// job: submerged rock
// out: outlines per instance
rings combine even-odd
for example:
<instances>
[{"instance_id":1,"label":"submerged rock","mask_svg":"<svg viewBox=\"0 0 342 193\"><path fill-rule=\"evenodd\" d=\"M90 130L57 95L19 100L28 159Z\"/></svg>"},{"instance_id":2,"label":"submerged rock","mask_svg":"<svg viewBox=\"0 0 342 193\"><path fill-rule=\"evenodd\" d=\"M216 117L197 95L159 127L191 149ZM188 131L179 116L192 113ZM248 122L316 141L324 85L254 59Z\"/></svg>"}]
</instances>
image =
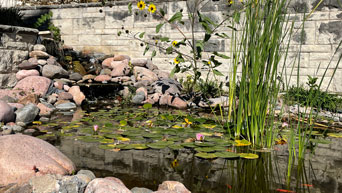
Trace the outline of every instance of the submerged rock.
<instances>
[{"instance_id":1,"label":"submerged rock","mask_svg":"<svg viewBox=\"0 0 342 193\"><path fill-rule=\"evenodd\" d=\"M16 135L0 136L0 182L0 186L5 186L12 183L17 183L22 184L28 182L31 178L35 176L39 176L49 174L58 174L62 175L71 174L75 169L74 163L64 155L56 148L47 142L43 140L33 137L25 135L17 134Z\"/></svg>"}]
</instances>

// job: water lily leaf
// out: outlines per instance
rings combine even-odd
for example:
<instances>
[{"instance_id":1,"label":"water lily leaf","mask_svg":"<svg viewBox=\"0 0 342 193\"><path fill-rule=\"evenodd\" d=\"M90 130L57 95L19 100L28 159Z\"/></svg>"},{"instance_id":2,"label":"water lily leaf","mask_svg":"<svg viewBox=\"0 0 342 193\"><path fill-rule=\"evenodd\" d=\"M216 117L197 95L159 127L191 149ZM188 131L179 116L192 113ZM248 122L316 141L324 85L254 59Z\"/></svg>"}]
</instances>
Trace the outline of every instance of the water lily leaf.
<instances>
[{"instance_id":1,"label":"water lily leaf","mask_svg":"<svg viewBox=\"0 0 342 193\"><path fill-rule=\"evenodd\" d=\"M209 153L199 152L201 153L196 153L195 156L200 158L207 159L212 159L217 158L217 157L215 153Z\"/></svg>"},{"instance_id":2,"label":"water lily leaf","mask_svg":"<svg viewBox=\"0 0 342 193\"><path fill-rule=\"evenodd\" d=\"M179 144L172 144L174 145L169 145L168 147L173 150L178 150L183 149L183 146Z\"/></svg>"},{"instance_id":3,"label":"water lily leaf","mask_svg":"<svg viewBox=\"0 0 342 193\"><path fill-rule=\"evenodd\" d=\"M200 152L215 152L216 150L214 148L210 147L199 147L195 148L195 151Z\"/></svg>"},{"instance_id":4,"label":"water lily leaf","mask_svg":"<svg viewBox=\"0 0 342 193\"><path fill-rule=\"evenodd\" d=\"M215 144L207 142L195 142L195 145L201 147L208 147L215 146Z\"/></svg>"},{"instance_id":5,"label":"water lily leaf","mask_svg":"<svg viewBox=\"0 0 342 193\"><path fill-rule=\"evenodd\" d=\"M251 145L251 142L248 141L244 139L242 140L235 140L235 144L233 145L238 146L247 146Z\"/></svg>"},{"instance_id":6,"label":"water lily leaf","mask_svg":"<svg viewBox=\"0 0 342 193\"><path fill-rule=\"evenodd\" d=\"M199 134L201 134L205 136L209 136L207 137L213 136L213 133L202 132Z\"/></svg>"},{"instance_id":7,"label":"water lily leaf","mask_svg":"<svg viewBox=\"0 0 342 193\"><path fill-rule=\"evenodd\" d=\"M127 125L127 121L125 120L121 120L120 122L120 126L126 126Z\"/></svg>"},{"instance_id":8,"label":"water lily leaf","mask_svg":"<svg viewBox=\"0 0 342 193\"><path fill-rule=\"evenodd\" d=\"M226 151L227 149L227 147L223 146L213 146L215 147L211 147L216 151L218 152L222 151Z\"/></svg>"},{"instance_id":9,"label":"water lily leaf","mask_svg":"<svg viewBox=\"0 0 342 193\"><path fill-rule=\"evenodd\" d=\"M123 137L121 135L115 134L105 134L104 137L107 138L113 139L119 137Z\"/></svg>"},{"instance_id":10,"label":"water lily leaf","mask_svg":"<svg viewBox=\"0 0 342 193\"><path fill-rule=\"evenodd\" d=\"M212 129L216 127L218 125L205 124L203 124L201 125L200 126L207 129Z\"/></svg>"},{"instance_id":11,"label":"water lily leaf","mask_svg":"<svg viewBox=\"0 0 342 193\"><path fill-rule=\"evenodd\" d=\"M148 103L147 103L143 105L143 108L147 110L147 109L151 109L152 108L152 104Z\"/></svg>"},{"instance_id":12,"label":"water lily leaf","mask_svg":"<svg viewBox=\"0 0 342 193\"><path fill-rule=\"evenodd\" d=\"M104 126L107 127L113 127L113 124L108 122L107 124L106 122Z\"/></svg>"},{"instance_id":13,"label":"water lily leaf","mask_svg":"<svg viewBox=\"0 0 342 193\"><path fill-rule=\"evenodd\" d=\"M189 148L193 148L197 147L194 142L187 142L189 143L184 143L180 144L181 146Z\"/></svg>"},{"instance_id":14,"label":"water lily leaf","mask_svg":"<svg viewBox=\"0 0 342 193\"><path fill-rule=\"evenodd\" d=\"M155 143L150 143L152 144L147 144L147 146L153 149L163 149L167 147L169 145L165 144Z\"/></svg>"},{"instance_id":15,"label":"water lily leaf","mask_svg":"<svg viewBox=\"0 0 342 193\"><path fill-rule=\"evenodd\" d=\"M174 126L171 127L173 128L177 128L175 129L179 128L183 128L183 127L178 125L174 125Z\"/></svg>"},{"instance_id":16,"label":"water lily leaf","mask_svg":"<svg viewBox=\"0 0 342 193\"><path fill-rule=\"evenodd\" d=\"M239 158L240 156L239 154L231 152L216 152L215 155L220 158L229 159Z\"/></svg>"},{"instance_id":17,"label":"water lily leaf","mask_svg":"<svg viewBox=\"0 0 342 193\"><path fill-rule=\"evenodd\" d=\"M146 133L148 134L144 134L143 137L154 139L160 139L164 136L162 134L158 133Z\"/></svg>"},{"instance_id":18,"label":"water lily leaf","mask_svg":"<svg viewBox=\"0 0 342 193\"><path fill-rule=\"evenodd\" d=\"M122 149L126 147L128 145L126 144L119 144L115 145L115 148L120 149Z\"/></svg>"},{"instance_id":19,"label":"water lily leaf","mask_svg":"<svg viewBox=\"0 0 342 193\"><path fill-rule=\"evenodd\" d=\"M111 145L99 145L100 150L101 149L106 149L104 150L110 149L114 149L115 145L113 144L109 144Z\"/></svg>"},{"instance_id":20,"label":"water lily leaf","mask_svg":"<svg viewBox=\"0 0 342 193\"><path fill-rule=\"evenodd\" d=\"M328 133L327 135L330 137L338 138L342 138L342 133Z\"/></svg>"},{"instance_id":21,"label":"water lily leaf","mask_svg":"<svg viewBox=\"0 0 342 193\"><path fill-rule=\"evenodd\" d=\"M248 153L241 153L239 154L241 158L250 159L256 159L260 157L256 154Z\"/></svg>"},{"instance_id":22,"label":"water lily leaf","mask_svg":"<svg viewBox=\"0 0 342 193\"><path fill-rule=\"evenodd\" d=\"M130 147L131 145L134 149L138 150L142 150L150 148L145 144L129 144Z\"/></svg>"},{"instance_id":23,"label":"water lily leaf","mask_svg":"<svg viewBox=\"0 0 342 193\"><path fill-rule=\"evenodd\" d=\"M313 143L327 144L331 144L332 142L332 141L321 139L311 139L309 140Z\"/></svg>"},{"instance_id":24,"label":"water lily leaf","mask_svg":"<svg viewBox=\"0 0 342 193\"><path fill-rule=\"evenodd\" d=\"M110 143L114 143L114 140L112 139L103 139L99 142L105 144Z\"/></svg>"},{"instance_id":25,"label":"water lily leaf","mask_svg":"<svg viewBox=\"0 0 342 193\"><path fill-rule=\"evenodd\" d=\"M121 137L116 137L117 140L124 142L130 141L130 139L129 138Z\"/></svg>"}]
</instances>

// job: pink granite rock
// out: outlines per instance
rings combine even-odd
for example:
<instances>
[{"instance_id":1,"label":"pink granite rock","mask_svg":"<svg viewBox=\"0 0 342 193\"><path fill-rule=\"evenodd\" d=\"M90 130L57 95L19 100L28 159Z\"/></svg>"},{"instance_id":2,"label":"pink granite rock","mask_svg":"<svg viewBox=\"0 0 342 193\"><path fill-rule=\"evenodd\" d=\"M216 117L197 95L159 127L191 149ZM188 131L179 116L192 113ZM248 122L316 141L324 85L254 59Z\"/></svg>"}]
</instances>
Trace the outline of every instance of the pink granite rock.
<instances>
[{"instance_id":1,"label":"pink granite rock","mask_svg":"<svg viewBox=\"0 0 342 193\"><path fill-rule=\"evenodd\" d=\"M40 103L36 106L40 109L39 115L42 116L47 116L51 115L51 113L55 110L52 108L47 106L47 105Z\"/></svg>"},{"instance_id":2,"label":"pink granite rock","mask_svg":"<svg viewBox=\"0 0 342 193\"><path fill-rule=\"evenodd\" d=\"M114 56L113 60L116 61L122 61L128 59L126 60L131 60L131 58L127 55L116 55L118 56Z\"/></svg>"},{"instance_id":3,"label":"pink granite rock","mask_svg":"<svg viewBox=\"0 0 342 193\"><path fill-rule=\"evenodd\" d=\"M186 109L187 107L187 102L183 100L178 97L174 97L171 101L170 100L168 105L178 109Z\"/></svg>"},{"instance_id":4,"label":"pink granite rock","mask_svg":"<svg viewBox=\"0 0 342 193\"><path fill-rule=\"evenodd\" d=\"M2 122L6 123L15 121L15 117L14 110L10 105L5 102L0 100L0 122Z\"/></svg>"},{"instance_id":5,"label":"pink granite rock","mask_svg":"<svg viewBox=\"0 0 342 193\"><path fill-rule=\"evenodd\" d=\"M71 174L75 169L75 167L71 160L69 159L56 148L47 142L43 140L33 137L25 135L17 134L16 135L0 136L0 182L0 186L5 186L9 184L14 183L22 184L28 182L31 178L35 176L39 176L49 174L57 174L64 175Z\"/></svg>"},{"instance_id":6,"label":"pink granite rock","mask_svg":"<svg viewBox=\"0 0 342 193\"><path fill-rule=\"evenodd\" d=\"M111 73L112 78L113 77L122 76L128 75L130 71L130 68L128 64L129 62L128 60L124 60L122 61L113 61L111 64L112 69L113 69Z\"/></svg>"},{"instance_id":7,"label":"pink granite rock","mask_svg":"<svg viewBox=\"0 0 342 193\"><path fill-rule=\"evenodd\" d=\"M15 87L14 86L14 90L22 90L28 93L32 92L41 96L44 96L48 90L49 87L51 83L51 80L45 77L39 76L29 76L19 81Z\"/></svg>"},{"instance_id":8,"label":"pink granite rock","mask_svg":"<svg viewBox=\"0 0 342 193\"><path fill-rule=\"evenodd\" d=\"M112 177L108 177L106 178L97 178L91 181L87 186L85 193L131 193L131 192L119 179Z\"/></svg>"},{"instance_id":9,"label":"pink granite rock","mask_svg":"<svg viewBox=\"0 0 342 193\"><path fill-rule=\"evenodd\" d=\"M132 65L135 66L145 67L147 63L147 59L132 59L131 62Z\"/></svg>"},{"instance_id":10,"label":"pink granite rock","mask_svg":"<svg viewBox=\"0 0 342 193\"><path fill-rule=\"evenodd\" d=\"M153 82L157 80L158 80L158 76L152 71L146 68L142 67L141 67L135 66L137 67L134 67L133 73L137 80L138 81L145 80L149 80L147 81Z\"/></svg>"},{"instance_id":11,"label":"pink granite rock","mask_svg":"<svg viewBox=\"0 0 342 193\"><path fill-rule=\"evenodd\" d=\"M31 58L35 58L35 57L39 59L46 59L50 57L51 56L47 53L42 51L31 51L29 54L29 55Z\"/></svg>"},{"instance_id":12,"label":"pink granite rock","mask_svg":"<svg viewBox=\"0 0 342 193\"><path fill-rule=\"evenodd\" d=\"M21 70L16 73L16 78L18 81L26 77L31 76L39 76L39 72L38 71L33 69L34 70Z\"/></svg>"},{"instance_id":13,"label":"pink granite rock","mask_svg":"<svg viewBox=\"0 0 342 193\"><path fill-rule=\"evenodd\" d=\"M81 105L84 99L85 99L85 95L81 91L79 86L72 86L69 90L68 92L73 95L73 99L76 104L77 105Z\"/></svg>"},{"instance_id":14,"label":"pink granite rock","mask_svg":"<svg viewBox=\"0 0 342 193\"><path fill-rule=\"evenodd\" d=\"M138 92L143 92L145 97L145 99L147 99L148 93L147 89L145 87L141 87L136 90L136 94L140 93Z\"/></svg>"},{"instance_id":15,"label":"pink granite rock","mask_svg":"<svg viewBox=\"0 0 342 193\"><path fill-rule=\"evenodd\" d=\"M182 183L175 181L164 181L163 183L159 185L158 190L159 191L173 191L179 193L191 193Z\"/></svg>"},{"instance_id":16,"label":"pink granite rock","mask_svg":"<svg viewBox=\"0 0 342 193\"><path fill-rule=\"evenodd\" d=\"M58 100L72 100L73 99L73 95L67 92L62 92L58 94Z\"/></svg>"},{"instance_id":17,"label":"pink granite rock","mask_svg":"<svg viewBox=\"0 0 342 193\"><path fill-rule=\"evenodd\" d=\"M102 63L102 67L105 68L111 68L111 62L115 61L114 60L114 57L112 57L105 59Z\"/></svg>"},{"instance_id":18,"label":"pink granite rock","mask_svg":"<svg viewBox=\"0 0 342 193\"><path fill-rule=\"evenodd\" d=\"M100 75L96 76L94 80L98 82L100 82L107 81L107 82L111 80L111 77L107 75Z\"/></svg>"}]
</instances>

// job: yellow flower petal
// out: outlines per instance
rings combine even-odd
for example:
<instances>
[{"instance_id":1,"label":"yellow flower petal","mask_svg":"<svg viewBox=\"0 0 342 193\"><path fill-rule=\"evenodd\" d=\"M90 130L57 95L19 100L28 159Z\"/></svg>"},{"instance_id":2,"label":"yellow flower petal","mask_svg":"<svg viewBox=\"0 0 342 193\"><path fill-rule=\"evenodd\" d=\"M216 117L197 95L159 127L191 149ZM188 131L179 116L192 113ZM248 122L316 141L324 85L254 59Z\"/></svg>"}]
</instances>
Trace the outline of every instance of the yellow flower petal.
<instances>
[{"instance_id":1,"label":"yellow flower petal","mask_svg":"<svg viewBox=\"0 0 342 193\"><path fill-rule=\"evenodd\" d=\"M141 10L143 10L145 7L146 6L144 1L140 1L137 3L137 7Z\"/></svg>"},{"instance_id":2,"label":"yellow flower petal","mask_svg":"<svg viewBox=\"0 0 342 193\"><path fill-rule=\"evenodd\" d=\"M156 10L156 6L154 4L150 4L148 10L149 12L154 13Z\"/></svg>"},{"instance_id":3,"label":"yellow flower petal","mask_svg":"<svg viewBox=\"0 0 342 193\"><path fill-rule=\"evenodd\" d=\"M174 47L176 46L178 42L177 41L173 41L172 44Z\"/></svg>"},{"instance_id":4,"label":"yellow flower petal","mask_svg":"<svg viewBox=\"0 0 342 193\"><path fill-rule=\"evenodd\" d=\"M174 62L175 64L179 64L181 62L176 58L174 58Z\"/></svg>"}]
</instances>

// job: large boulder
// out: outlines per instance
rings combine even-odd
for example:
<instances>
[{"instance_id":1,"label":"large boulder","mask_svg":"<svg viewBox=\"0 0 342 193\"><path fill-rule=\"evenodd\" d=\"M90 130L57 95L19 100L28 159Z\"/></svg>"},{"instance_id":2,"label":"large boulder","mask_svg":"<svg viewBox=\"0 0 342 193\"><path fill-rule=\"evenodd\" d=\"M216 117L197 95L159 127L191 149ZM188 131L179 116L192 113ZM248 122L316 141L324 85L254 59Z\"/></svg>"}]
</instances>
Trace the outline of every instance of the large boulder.
<instances>
[{"instance_id":1,"label":"large boulder","mask_svg":"<svg viewBox=\"0 0 342 193\"><path fill-rule=\"evenodd\" d=\"M26 77L31 76L39 76L39 72L37 70L33 69L34 70L21 70L16 73L16 78L18 81Z\"/></svg>"},{"instance_id":2,"label":"large boulder","mask_svg":"<svg viewBox=\"0 0 342 193\"><path fill-rule=\"evenodd\" d=\"M51 78L51 79L58 78L68 78L69 76L68 72L66 70L59 66L55 65L48 65L50 64L43 66L42 74L44 77Z\"/></svg>"},{"instance_id":3,"label":"large boulder","mask_svg":"<svg viewBox=\"0 0 342 193\"><path fill-rule=\"evenodd\" d=\"M135 76L137 81L146 80L150 81L151 82L157 81L158 80L158 76L152 71L146 68L142 67L135 66L133 71L134 75Z\"/></svg>"},{"instance_id":4,"label":"large boulder","mask_svg":"<svg viewBox=\"0 0 342 193\"><path fill-rule=\"evenodd\" d=\"M14 108L9 105L5 102L0 100L0 122L4 122L6 125L6 123L15 121L15 119Z\"/></svg>"},{"instance_id":5,"label":"large boulder","mask_svg":"<svg viewBox=\"0 0 342 193\"><path fill-rule=\"evenodd\" d=\"M180 83L173 79L162 79L164 80L159 80L154 82L152 85L153 88L155 93L168 94L173 94L171 95L179 94L181 94L180 93L182 89L182 85Z\"/></svg>"},{"instance_id":6,"label":"large boulder","mask_svg":"<svg viewBox=\"0 0 342 193\"><path fill-rule=\"evenodd\" d=\"M97 178L91 181L88 185L85 191L85 193L131 193L131 191L123 184L121 180L113 177L108 177L106 178Z\"/></svg>"},{"instance_id":7,"label":"large boulder","mask_svg":"<svg viewBox=\"0 0 342 193\"><path fill-rule=\"evenodd\" d=\"M39 113L40 109L34 104L30 103L24 106L24 107L19 109L15 112L16 116L16 121L17 123L22 122L26 124L33 122L36 117Z\"/></svg>"},{"instance_id":8,"label":"large boulder","mask_svg":"<svg viewBox=\"0 0 342 193\"><path fill-rule=\"evenodd\" d=\"M19 81L15 87L14 86L14 90L22 90L28 93L32 92L41 96L44 96L48 90L49 87L51 83L51 80L45 77L37 76L29 76Z\"/></svg>"},{"instance_id":9,"label":"large boulder","mask_svg":"<svg viewBox=\"0 0 342 193\"><path fill-rule=\"evenodd\" d=\"M32 177L45 175L48 174L55 174L64 175L71 174L75 169L75 167L71 160L64 155L56 148L50 144L40 139L33 137L25 135L18 134L16 135L0 136L0 148L0 186L5 186L12 183L17 183L22 184L28 182Z\"/></svg>"}]
</instances>

